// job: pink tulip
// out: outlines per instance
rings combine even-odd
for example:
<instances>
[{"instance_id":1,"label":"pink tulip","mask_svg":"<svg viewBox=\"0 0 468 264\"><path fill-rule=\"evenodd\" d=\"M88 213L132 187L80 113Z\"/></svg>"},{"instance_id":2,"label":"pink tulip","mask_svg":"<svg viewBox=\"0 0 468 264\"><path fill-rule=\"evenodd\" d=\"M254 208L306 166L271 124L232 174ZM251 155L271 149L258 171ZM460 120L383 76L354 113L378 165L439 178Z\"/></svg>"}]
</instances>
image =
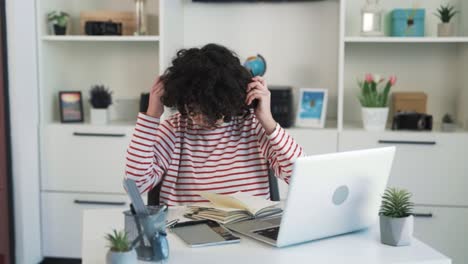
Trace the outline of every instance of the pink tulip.
<instances>
[{"instance_id":1,"label":"pink tulip","mask_svg":"<svg viewBox=\"0 0 468 264\"><path fill-rule=\"evenodd\" d=\"M389 81L392 86L394 86L396 84L397 78L394 74L393 76L390 76Z\"/></svg>"},{"instance_id":2,"label":"pink tulip","mask_svg":"<svg viewBox=\"0 0 468 264\"><path fill-rule=\"evenodd\" d=\"M372 74L368 73L365 75L365 80L367 83L371 83L374 82L374 78Z\"/></svg>"}]
</instances>

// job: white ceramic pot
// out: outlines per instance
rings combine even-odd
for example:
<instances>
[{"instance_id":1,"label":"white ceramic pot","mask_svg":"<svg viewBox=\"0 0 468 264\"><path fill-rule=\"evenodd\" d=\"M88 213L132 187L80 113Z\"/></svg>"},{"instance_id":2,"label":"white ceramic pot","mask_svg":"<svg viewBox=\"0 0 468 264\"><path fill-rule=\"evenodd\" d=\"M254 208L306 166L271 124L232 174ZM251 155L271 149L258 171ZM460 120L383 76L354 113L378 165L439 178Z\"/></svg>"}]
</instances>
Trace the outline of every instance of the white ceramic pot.
<instances>
[{"instance_id":1,"label":"white ceramic pot","mask_svg":"<svg viewBox=\"0 0 468 264\"><path fill-rule=\"evenodd\" d=\"M106 258L106 263L109 264L137 264L138 261L136 252L133 248L131 251L125 252L116 252L108 251Z\"/></svg>"},{"instance_id":2,"label":"white ceramic pot","mask_svg":"<svg viewBox=\"0 0 468 264\"><path fill-rule=\"evenodd\" d=\"M441 37L451 37L455 35L455 25L452 23L439 23L438 26L438 36Z\"/></svg>"},{"instance_id":3,"label":"white ceramic pot","mask_svg":"<svg viewBox=\"0 0 468 264\"><path fill-rule=\"evenodd\" d=\"M384 131L386 126L388 115L389 109L388 107L384 108L369 108L363 107L362 110L362 115L364 128L365 130L374 131Z\"/></svg>"},{"instance_id":4,"label":"white ceramic pot","mask_svg":"<svg viewBox=\"0 0 468 264\"><path fill-rule=\"evenodd\" d=\"M90 111L91 119L91 124L96 125L105 125L109 123L109 113L108 109L101 109L91 108L91 113Z\"/></svg>"},{"instance_id":5,"label":"white ceramic pot","mask_svg":"<svg viewBox=\"0 0 468 264\"><path fill-rule=\"evenodd\" d=\"M405 246L410 245L413 236L414 222L414 218L412 215L407 217L401 218L393 218L382 215L380 215L380 226L381 242L384 244L394 246Z\"/></svg>"}]
</instances>

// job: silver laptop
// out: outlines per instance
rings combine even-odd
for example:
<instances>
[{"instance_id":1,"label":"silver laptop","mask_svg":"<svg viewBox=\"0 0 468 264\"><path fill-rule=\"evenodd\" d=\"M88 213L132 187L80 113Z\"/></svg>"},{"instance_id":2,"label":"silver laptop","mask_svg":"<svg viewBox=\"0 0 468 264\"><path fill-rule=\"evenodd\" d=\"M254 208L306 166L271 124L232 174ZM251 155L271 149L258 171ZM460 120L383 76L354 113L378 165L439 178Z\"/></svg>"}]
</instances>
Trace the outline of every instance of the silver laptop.
<instances>
[{"instance_id":1,"label":"silver laptop","mask_svg":"<svg viewBox=\"0 0 468 264\"><path fill-rule=\"evenodd\" d=\"M389 147L376 149L329 154L298 158L295 163L283 214L281 218L252 220L226 225L231 230L278 247L282 247L351 232L366 228L376 223L382 195L386 187L395 154L395 147Z\"/></svg>"}]
</instances>

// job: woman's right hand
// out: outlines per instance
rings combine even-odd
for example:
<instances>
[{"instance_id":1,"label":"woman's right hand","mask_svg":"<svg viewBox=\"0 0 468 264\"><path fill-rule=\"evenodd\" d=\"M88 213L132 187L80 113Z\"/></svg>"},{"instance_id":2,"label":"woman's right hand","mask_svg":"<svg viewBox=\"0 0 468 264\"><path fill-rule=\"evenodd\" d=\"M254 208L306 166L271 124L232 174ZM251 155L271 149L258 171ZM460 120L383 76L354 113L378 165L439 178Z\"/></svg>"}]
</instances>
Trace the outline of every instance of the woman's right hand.
<instances>
[{"instance_id":1,"label":"woman's right hand","mask_svg":"<svg viewBox=\"0 0 468 264\"><path fill-rule=\"evenodd\" d=\"M152 117L159 118L161 117L164 111L164 106L161 101L161 96L163 95L164 91L164 87L161 76L159 76L155 81L151 89L149 97L149 101L148 108L146 113L147 115Z\"/></svg>"}]
</instances>

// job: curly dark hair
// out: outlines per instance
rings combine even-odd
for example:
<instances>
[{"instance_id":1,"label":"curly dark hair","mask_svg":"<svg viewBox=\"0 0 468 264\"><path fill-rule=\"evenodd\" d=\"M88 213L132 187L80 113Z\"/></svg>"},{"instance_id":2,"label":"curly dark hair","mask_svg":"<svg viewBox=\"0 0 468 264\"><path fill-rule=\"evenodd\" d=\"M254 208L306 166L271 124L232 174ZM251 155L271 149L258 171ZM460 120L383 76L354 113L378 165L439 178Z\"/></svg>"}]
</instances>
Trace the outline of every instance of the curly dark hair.
<instances>
[{"instance_id":1,"label":"curly dark hair","mask_svg":"<svg viewBox=\"0 0 468 264\"><path fill-rule=\"evenodd\" d=\"M245 102L246 96L246 88L252 77L248 70L242 66L239 59L235 53L223 46L215 44L208 44L200 48L183 49L178 52L171 65L165 72L162 77L165 91L161 99L163 104L169 107L176 108L182 115L195 114L203 114L208 124L214 125L216 121L223 118L224 122L230 122L233 117L248 114L248 107Z\"/></svg>"}]
</instances>

